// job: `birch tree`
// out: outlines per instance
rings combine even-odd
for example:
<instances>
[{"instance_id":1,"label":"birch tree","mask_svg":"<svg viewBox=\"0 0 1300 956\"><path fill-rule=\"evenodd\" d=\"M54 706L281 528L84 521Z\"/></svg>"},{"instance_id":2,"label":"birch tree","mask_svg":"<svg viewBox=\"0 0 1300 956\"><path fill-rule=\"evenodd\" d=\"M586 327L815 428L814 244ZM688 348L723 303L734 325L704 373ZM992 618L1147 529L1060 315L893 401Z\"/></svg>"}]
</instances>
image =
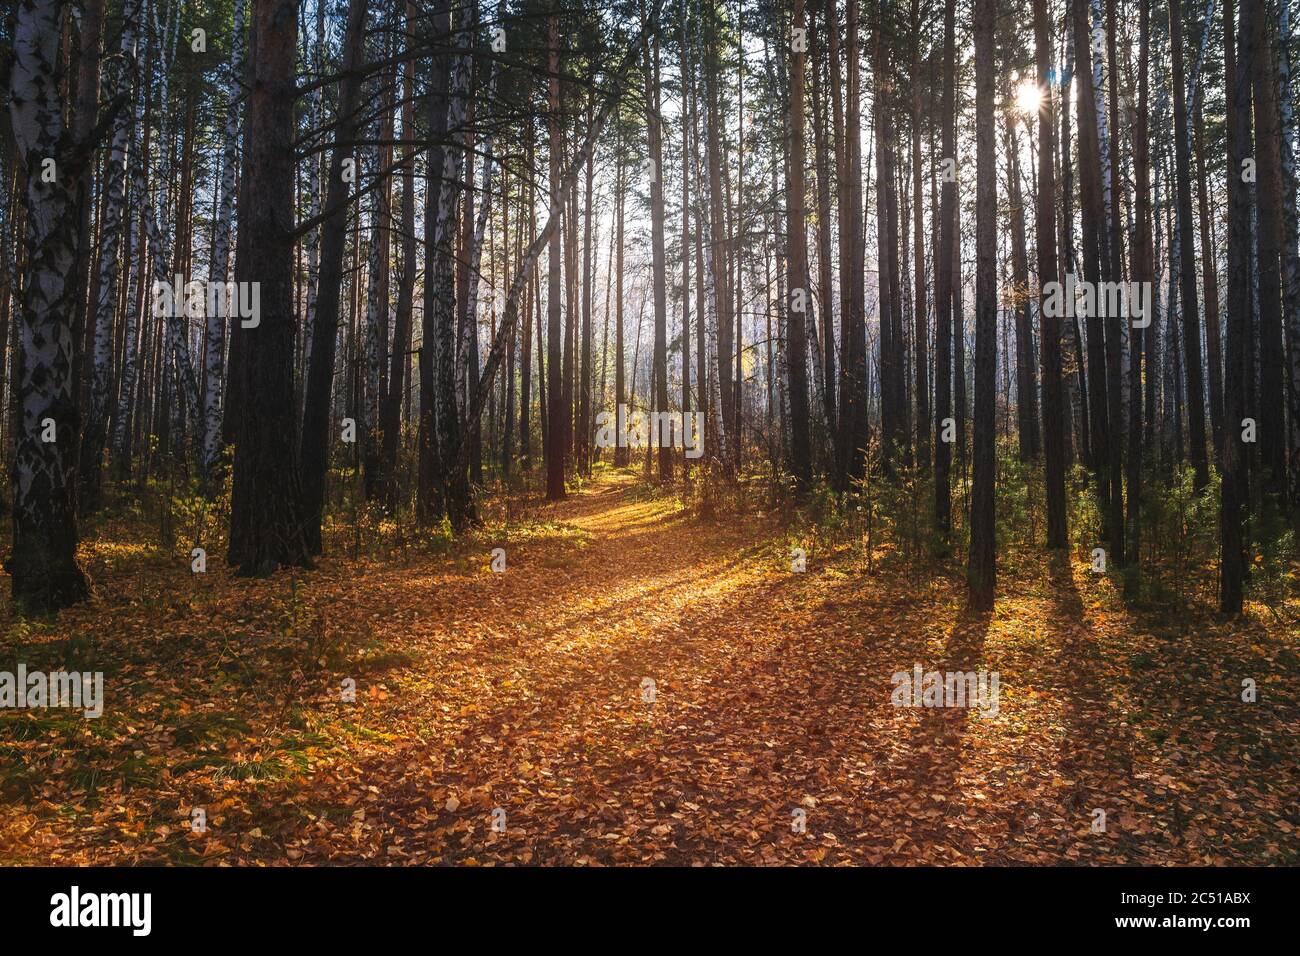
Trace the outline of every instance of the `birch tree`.
<instances>
[{"instance_id":1,"label":"birch tree","mask_svg":"<svg viewBox=\"0 0 1300 956\"><path fill-rule=\"evenodd\" d=\"M18 159L26 173L26 261L19 312L19 378L17 385L20 414L13 470L14 480L13 550L6 569L11 573L13 601L40 611L54 610L82 600L88 593L87 579L75 561L78 539L73 453L78 414L71 372L74 347L71 328L79 214L71 186L76 180L75 162L87 160L68 148L57 72L61 4L55 0L22 0L15 16L8 107ZM89 151L89 144L78 144L80 151Z\"/></svg>"},{"instance_id":2,"label":"birch tree","mask_svg":"<svg viewBox=\"0 0 1300 956\"><path fill-rule=\"evenodd\" d=\"M81 512L86 515L98 510L102 503L102 462L111 400L110 390L113 354L113 317L117 307L120 248L125 231L125 188L128 146L131 127L131 111L122 110L114 126L104 169L102 221L100 227L97 297L92 313L94 326L90 402L80 448L79 482ZM121 100L128 96L134 71L139 14L139 0L124 0L118 56L109 59L104 72L105 98Z\"/></svg>"},{"instance_id":3,"label":"birch tree","mask_svg":"<svg viewBox=\"0 0 1300 956\"><path fill-rule=\"evenodd\" d=\"M220 189L209 270L209 282L225 284L229 274L230 242L234 206L238 155L239 107L242 91L245 0L235 0L230 67L226 90L226 113L223 132ZM216 309L206 317L206 333L204 356L205 378L202 461L204 473L211 477L221 451L221 398L223 394L225 331L230 310ZM319 165L313 160L312 167Z\"/></svg>"}]
</instances>

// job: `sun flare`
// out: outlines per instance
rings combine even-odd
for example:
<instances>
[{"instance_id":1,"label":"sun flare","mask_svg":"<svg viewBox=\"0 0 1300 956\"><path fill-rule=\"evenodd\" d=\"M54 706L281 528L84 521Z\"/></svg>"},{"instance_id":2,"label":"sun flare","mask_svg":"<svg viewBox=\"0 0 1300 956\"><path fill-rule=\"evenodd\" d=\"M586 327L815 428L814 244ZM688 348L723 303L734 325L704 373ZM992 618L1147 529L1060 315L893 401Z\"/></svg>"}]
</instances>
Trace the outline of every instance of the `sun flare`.
<instances>
[{"instance_id":1,"label":"sun flare","mask_svg":"<svg viewBox=\"0 0 1300 956\"><path fill-rule=\"evenodd\" d=\"M1042 105L1043 95L1041 88L1031 80L1026 80L1018 87L1016 99L1018 109L1025 114L1036 114Z\"/></svg>"}]
</instances>

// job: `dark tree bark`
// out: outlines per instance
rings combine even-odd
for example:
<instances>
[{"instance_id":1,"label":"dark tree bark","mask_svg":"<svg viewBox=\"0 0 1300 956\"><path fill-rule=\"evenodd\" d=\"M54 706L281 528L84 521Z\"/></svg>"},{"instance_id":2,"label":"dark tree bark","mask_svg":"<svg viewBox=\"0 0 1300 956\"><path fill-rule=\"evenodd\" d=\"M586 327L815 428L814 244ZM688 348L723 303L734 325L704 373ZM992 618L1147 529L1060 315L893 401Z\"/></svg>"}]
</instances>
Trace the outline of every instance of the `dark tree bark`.
<instances>
[{"instance_id":1,"label":"dark tree bark","mask_svg":"<svg viewBox=\"0 0 1300 956\"><path fill-rule=\"evenodd\" d=\"M956 204L955 79L955 0L946 0L944 10L942 122L942 162L949 165L942 180L940 243L936 256L935 431L935 514L938 530L945 540L951 535L951 479L952 443L945 435L952 412L952 338L953 272Z\"/></svg>"},{"instance_id":2,"label":"dark tree bark","mask_svg":"<svg viewBox=\"0 0 1300 956\"><path fill-rule=\"evenodd\" d=\"M402 171L401 244L403 266L398 290L388 384L381 415L383 479L388 510L395 511L398 503L398 489L396 473L401 434L402 401L406 386L405 375L411 341L414 293L418 268L415 214L415 146L408 146ZM414 56L403 65L402 136L408 139L413 138L414 102ZM413 34L415 17L413 0L406 0L406 29Z\"/></svg>"},{"instance_id":3,"label":"dark tree bark","mask_svg":"<svg viewBox=\"0 0 1300 956\"><path fill-rule=\"evenodd\" d=\"M647 38L644 51L645 85L645 106L649 152L653 176L650 184L652 249L652 279L655 311L652 394L653 398L651 414L669 411L667 376L667 308L662 136L663 128L660 105L660 76L658 43L647 30ZM671 482L673 477L673 447L663 441L666 436L652 426L652 431L657 431L659 480L665 483ZM644 1L640 6L644 17Z\"/></svg>"},{"instance_id":4,"label":"dark tree bark","mask_svg":"<svg viewBox=\"0 0 1300 956\"><path fill-rule=\"evenodd\" d=\"M1169 23L1173 70L1177 222L1180 250L1179 294L1185 347L1184 362L1187 394L1186 409L1190 455L1197 487L1202 488L1208 481L1208 460L1205 429L1203 368L1193 232L1190 154L1191 143L1185 86L1181 0L1169 0ZM1273 285L1275 293L1279 288L1275 267ZM1261 289L1266 280L1261 271Z\"/></svg>"},{"instance_id":5,"label":"dark tree bark","mask_svg":"<svg viewBox=\"0 0 1300 956\"><path fill-rule=\"evenodd\" d=\"M1138 96L1136 112L1130 118L1133 131L1136 210L1136 242L1133 254L1133 279L1141 283L1154 283L1154 254L1150 184L1149 132L1150 9L1148 5L1142 4L1139 17ZM1146 328L1135 325L1130 317L1130 363L1129 368L1130 400L1128 428L1127 494L1128 544L1131 557L1130 571L1125 583L1131 591L1137 587L1140 564L1142 494L1143 418L1142 372L1147 330L1155 316L1146 315ZM1212 273L1212 261L1207 269Z\"/></svg>"},{"instance_id":6,"label":"dark tree bark","mask_svg":"<svg viewBox=\"0 0 1300 956\"><path fill-rule=\"evenodd\" d=\"M977 143L975 411L974 416L970 551L967 576L970 608L989 611L993 606L996 580L994 479L995 475L995 386L997 314L996 260L996 161L994 137L994 29L996 17L995 0L975 0L973 15L976 74L976 139Z\"/></svg>"},{"instance_id":7,"label":"dark tree bark","mask_svg":"<svg viewBox=\"0 0 1300 956\"><path fill-rule=\"evenodd\" d=\"M1008 165L1013 283L1015 300L1016 390L1018 453L1021 461L1036 461L1040 456L1038 389L1032 334L1025 217L1019 156L1020 146L1013 116L1007 114L1004 118L1004 135Z\"/></svg>"},{"instance_id":8,"label":"dark tree bark","mask_svg":"<svg viewBox=\"0 0 1300 956\"><path fill-rule=\"evenodd\" d=\"M1091 440L1087 378L1081 329L1076 315L1069 318L1062 326L1063 370L1067 401L1063 411L1066 422L1066 468L1072 464L1075 446L1084 465L1091 468ZM1074 47L1071 15L1067 12L1064 26L1066 61L1061 85L1062 95L1060 114L1061 133L1058 141L1060 150L1060 191L1061 205L1058 236L1058 281L1064 283L1069 275L1078 273L1074 245L1074 196L1069 95L1074 69Z\"/></svg>"},{"instance_id":9,"label":"dark tree bark","mask_svg":"<svg viewBox=\"0 0 1300 956\"><path fill-rule=\"evenodd\" d=\"M1084 279L1097 291L1101 282L1110 280L1110 262L1102 182L1101 158L1090 34L1088 0L1074 0L1074 34L1078 73L1079 178L1081 190ZM1091 464L1095 470L1098 508L1107 532L1111 532L1112 498L1110 450L1109 387L1107 370L1106 327L1100 308L1094 307L1086 317L1089 414L1091 441ZM1109 541L1112 551L1117 543ZM1112 554L1118 564L1123 560Z\"/></svg>"},{"instance_id":10,"label":"dark tree bark","mask_svg":"<svg viewBox=\"0 0 1300 956\"><path fill-rule=\"evenodd\" d=\"M533 325L529 313L537 309L536 276L533 276L527 287L526 300L521 316L522 343L521 349L520 390L520 449L523 471L530 472L532 465L530 414L531 416ZM534 181L529 181L527 202L529 237L536 233L536 191ZM527 124L527 140L526 151L528 168L534 169L536 126L531 119Z\"/></svg>"},{"instance_id":11,"label":"dark tree bark","mask_svg":"<svg viewBox=\"0 0 1300 956\"><path fill-rule=\"evenodd\" d=\"M894 320L897 287L896 235L891 209L891 193L894 188L890 157L892 152L888 123L890 82L880 33L883 4L878 4L873 29L873 68L878 81L873 99L877 241L877 309L879 336L879 367L881 438L880 461L884 473L892 476L896 457L902 452L902 426L897 387L902 374L901 349Z\"/></svg>"},{"instance_id":12,"label":"dark tree bark","mask_svg":"<svg viewBox=\"0 0 1300 956\"><path fill-rule=\"evenodd\" d=\"M928 329L926 297L922 183L920 49L922 35L919 0L912 0L910 15L912 38L912 71L911 154L912 180L914 287L916 439L916 460L921 473L928 474L930 470L930 433Z\"/></svg>"},{"instance_id":13,"label":"dark tree bark","mask_svg":"<svg viewBox=\"0 0 1300 956\"><path fill-rule=\"evenodd\" d=\"M438 391L435 361L436 317L430 305L437 294L434 270L429 267L430 251L436 247L438 197L442 190L442 173L445 164L444 145L448 130L450 71L450 58L446 49L450 31L449 0L436 0L433 13L434 53L432 60L432 74L427 86L426 103L429 148L426 169L424 232L425 263L423 292L424 302L419 360L420 396L417 446L418 450L417 519L421 525L428 527L440 520L447 512L439 480L442 473L441 451L438 441L437 398Z\"/></svg>"},{"instance_id":14,"label":"dark tree bark","mask_svg":"<svg viewBox=\"0 0 1300 956\"><path fill-rule=\"evenodd\" d=\"M1243 513L1248 485L1247 456L1241 438L1241 422L1246 410L1245 385L1253 358L1249 344L1250 249L1251 235L1249 190L1239 182L1232 192L1229 214L1227 329L1225 363L1225 423L1220 501L1220 608L1225 614L1241 614L1247 565L1243 528ZM1228 177L1242 176L1243 163L1251 157L1251 63L1254 52L1251 19L1257 9L1257 0L1243 0L1234 49L1225 48L1225 63L1233 60L1232 89L1228 104ZM1224 7L1225 47L1233 33L1233 1L1227 0Z\"/></svg>"},{"instance_id":15,"label":"dark tree bark","mask_svg":"<svg viewBox=\"0 0 1300 956\"><path fill-rule=\"evenodd\" d=\"M1120 567L1126 563L1123 485L1123 434L1123 317L1118 309L1108 308L1105 319L1105 350L1107 389L1108 446L1107 453L1109 489L1108 504L1104 517L1111 562ZM1107 0L1108 25L1106 41L1109 85L1106 91L1109 98L1109 133L1104 144L1104 202L1108 228L1106 247L1109 257L1109 268L1102 268L1113 282L1123 281L1124 274L1122 229L1124 181L1121 162L1117 157L1121 136L1118 123L1119 79L1116 63L1115 0ZM1100 12L1094 2L1094 13L1098 21L1094 29L1100 29Z\"/></svg>"},{"instance_id":16,"label":"dark tree bark","mask_svg":"<svg viewBox=\"0 0 1300 956\"><path fill-rule=\"evenodd\" d=\"M1286 490L1286 434L1285 353L1283 336L1281 269L1284 197L1282 184L1280 130L1273 48L1267 4L1253 0L1253 44L1252 73L1255 108L1255 152L1257 164L1257 220L1259 389L1256 407L1259 415L1257 444L1263 479L1270 491L1283 496Z\"/></svg>"},{"instance_id":17,"label":"dark tree bark","mask_svg":"<svg viewBox=\"0 0 1300 956\"><path fill-rule=\"evenodd\" d=\"M1219 304L1218 264L1209 201L1205 155L1203 105L1205 83L1198 84L1194 99L1194 158L1196 166L1197 194L1205 309L1207 366L1210 404L1211 438L1217 465L1221 470L1222 464L1218 457L1221 450L1224 426L1223 417L1223 369L1221 323Z\"/></svg>"},{"instance_id":18,"label":"dark tree bark","mask_svg":"<svg viewBox=\"0 0 1300 956\"><path fill-rule=\"evenodd\" d=\"M788 178L786 191L788 276L787 347L788 398L790 410L789 464L798 488L803 491L811 481L811 450L809 438L809 421L806 322L813 307L807 253L804 163L806 150L804 117L805 53L801 45L795 45L791 57L787 122ZM804 0L794 0L793 30L806 31Z\"/></svg>"},{"instance_id":19,"label":"dark tree bark","mask_svg":"<svg viewBox=\"0 0 1300 956\"><path fill-rule=\"evenodd\" d=\"M257 326L248 328L249 347L243 365L244 418L235 452L228 561L242 574L265 575L282 566L311 567L297 451L293 372L295 329L293 264L295 226L293 206L297 31L296 3L291 0L256 0L253 7L256 66L248 108L245 140L249 154L248 204L241 226L249 232L249 272L236 280L260 283L261 312Z\"/></svg>"},{"instance_id":20,"label":"dark tree bark","mask_svg":"<svg viewBox=\"0 0 1300 956\"><path fill-rule=\"evenodd\" d=\"M865 238L861 150L859 0L848 0L847 70L843 164L839 173L845 183L846 205L841 208L840 227L842 244L848 244L840 282L848 292L841 318L842 333L841 420L842 447L848 458L842 470L849 481L861 479L865 472L866 450L869 442L865 321Z\"/></svg>"},{"instance_id":21,"label":"dark tree bark","mask_svg":"<svg viewBox=\"0 0 1300 956\"><path fill-rule=\"evenodd\" d=\"M93 156L87 156L78 173L76 200L78 209L77 258L74 268L76 287L72 300L74 304L72 327L74 352L71 371L74 393L82 408L82 385L85 380L83 372L87 349L87 317L92 299L88 299L86 291L90 284L89 268L94 236L93 228L94 194L92 187L94 165ZM100 48L103 30L104 0L84 0L79 30L78 63L75 106L72 123L73 142L87 144L92 141L99 114ZM72 450L73 461L79 461L81 436L77 434L77 440ZM99 470L103 444L94 448L95 468ZM78 505L84 514L84 505L79 500ZM189 112L192 119L192 98Z\"/></svg>"},{"instance_id":22,"label":"dark tree bark","mask_svg":"<svg viewBox=\"0 0 1300 956\"><path fill-rule=\"evenodd\" d=\"M581 341L578 382L578 406L577 417L580 424L577 435L577 463L584 475L590 475L594 421L592 415L592 316L594 283L592 262L593 256L593 214L592 197L595 168L593 163L586 166L584 202L583 274L581 304ZM659 221L660 251L662 259L663 217L663 191L661 182L658 187L660 216ZM587 123L591 124L594 112L595 97L593 93L588 96ZM656 40L654 66L656 103L658 95L658 49ZM664 402L666 405L666 336L665 332L664 365ZM669 464L671 467L671 450L669 450ZM657 135L662 136L662 125Z\"/></svg>"},{"instance_id":23,"label":"dark tree bark","mask_svg":"<svg viewBox=\"0 0 1300 956\"><path fill-rule=\"evenodd\" d=\"M549 499L558 500L565 497L565 482L564 475L566 430L561 377L561 234L556 228L549 237L547 313L547 368L548 430L546 445L547 493ZM559 29L557 12L551 11L548 27L548 62L550 71L547 120L549 135L549 198L552 216L560 215L565 200L560 191L561 134L559 72Z\"/></svg>"},{"instance_id":24,"label":"dark tree bark","mask_svg":"<svg viewBox=\"0 0 1300 956\"><path fill-rule=\"evenodd\" d=\"M1038 85L1044 92L1044 106L1039 115L1037 230L1038 271L1040 286L1039 304L1042 375L1043 439L1047 513L1047 547L1053 549L1064 549L1068 543L1064 480L1067 434L1063 415L1064 403L1062 380L1061 324L1059 316L1049 316L1043 304L1047 298L1042 288L1058 274L1055 223L1055 156L1052 78L1054 70L1047 0L1032 0Z\"/></svg>"},{"instance_id":25,"label":"dark tree bark","mask_svg":"<svg viewBox=\"0 0 1300 956\"><path fill-rule=\"evenodd\" d=\"M343 50L343 77L340 86L334 148L330 160L320 242L320 270L312 345L303 410L301 458L302 466L301 484L306 520L304 532L312 554L319 554L323 549L321 534L332 429L330 421L343 276L343 258L347 240L347 211L352 177L344 175L344 161L352 157L357 134L360 81L358 70L364 55L366 0L350 0ZM232 359L230 375L238 374ZM241 226L241 240L246 230Z\"/></svg>"},{"instance_id":26,"label":"dark tree bark","mask_svg":"<svg viewBox=\"0 0 1300 956\"><path fill-rule=\"evenodd\" d=\"M104 195L99 237L99 258L93 319L92 372L89 404L79 451L79 508L84 515L96 511L102 503L102 478L104 447L108 438L108 422L113 402L113 318L118 306L120 288L119 249L129 232L125 195L128 147L131 134L131 112L127 102L131 94L131 77L135 67L135 39L139 26L140 0L125 0L121 10L119 55L106 61L103 79L105 97L110 99L119 98L122 104L114 124L100 186Z\"/></svg>"}]
</instances>

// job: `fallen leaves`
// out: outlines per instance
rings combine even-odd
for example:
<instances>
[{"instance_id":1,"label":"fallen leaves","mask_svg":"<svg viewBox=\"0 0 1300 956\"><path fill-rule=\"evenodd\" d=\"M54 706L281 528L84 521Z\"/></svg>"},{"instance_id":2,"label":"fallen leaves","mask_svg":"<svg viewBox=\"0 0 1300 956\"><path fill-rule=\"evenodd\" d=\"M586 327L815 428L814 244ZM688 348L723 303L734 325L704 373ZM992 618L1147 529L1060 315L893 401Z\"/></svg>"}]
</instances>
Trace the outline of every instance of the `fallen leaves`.
<instances>
[{"instance_id":1,"label":"fallen leaves","mask_svg":"<svg viewBox=\"0 0 1300 956\"><path fill-rule=\"evenodd\" d=\"M41 712L0 717L0 861L108 863L673 864L1296 863L1296 636L1258 622L1198 622L1195 637L1168 639L1131 614L1104 581L1082 573L1062 577L1023 554L991 618L971 621L962 610L960 584L946 577L918 587L890 569L866 577L847 555L820 546L808 573L790 574L775 560L786 532L757 515L714 524L685 519L670 499L638 497L623 479L605 480L494 540L508 542L509 571L493 575L474 555L413 554L401 561L326 559L312 576L241 582L214 568L197 598L187 575L116 556L117 569L101 573L102 604L66 612L45 632L26 637L23 653L40 658L93 633L109 696L104 718L90 723ZM1000 671L1002 694L997 716L890 706L890 674L917 664ZM1262 700L1247 710L1236 693L1242 675L1258 679ZM1091 810L1107 809L1107 832L1090 833ZM206 808L208 831L191 828L192 807ZM356 703L340 700L340 681L356 680Z\"/></svg>"}]
</instances>

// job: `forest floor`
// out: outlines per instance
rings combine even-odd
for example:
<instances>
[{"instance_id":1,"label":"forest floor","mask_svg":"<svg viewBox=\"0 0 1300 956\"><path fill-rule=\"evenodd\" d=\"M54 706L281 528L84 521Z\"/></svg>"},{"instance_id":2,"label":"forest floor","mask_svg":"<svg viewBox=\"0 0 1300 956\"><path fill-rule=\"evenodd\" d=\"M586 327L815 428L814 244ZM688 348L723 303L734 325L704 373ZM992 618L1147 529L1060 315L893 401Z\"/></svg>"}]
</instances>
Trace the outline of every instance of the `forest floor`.
<instances>
[{"instance_id":1,"label":"forest floor","mask_svg":"<svg viewBox=\"0 0 1300 956\"><path fill-rule=\"evenodd\" d=\"M44 623L9 619L0 665L105 671L105 711L99 720L60 710L0 712L0 863L385 864L983 864L1034 863L1296 864L1300 861L1299 634L1258 613L1240 622L1135 615L1085 561L1007 555L992 615L967 614L957 565L934 579L896 563L862 562L860 549L811 546L805 573L790 571L791 534L758 506L710 522L620 473L607 472L557 506L528 498L511 520L446 548L324 558L315 572L237 580L214 555L206 575L190 575L188 559L137 543L108 523L83 547L99 596ZM998 710L893 707L891 674L927 669L999 672ZM489 570L489 553L506 549L506 571ZM1241 701L1245 678L1257 681L1258 701ZM355 680L356 702L341 700L346 679Z\"/></svg>"}]
</instances>

